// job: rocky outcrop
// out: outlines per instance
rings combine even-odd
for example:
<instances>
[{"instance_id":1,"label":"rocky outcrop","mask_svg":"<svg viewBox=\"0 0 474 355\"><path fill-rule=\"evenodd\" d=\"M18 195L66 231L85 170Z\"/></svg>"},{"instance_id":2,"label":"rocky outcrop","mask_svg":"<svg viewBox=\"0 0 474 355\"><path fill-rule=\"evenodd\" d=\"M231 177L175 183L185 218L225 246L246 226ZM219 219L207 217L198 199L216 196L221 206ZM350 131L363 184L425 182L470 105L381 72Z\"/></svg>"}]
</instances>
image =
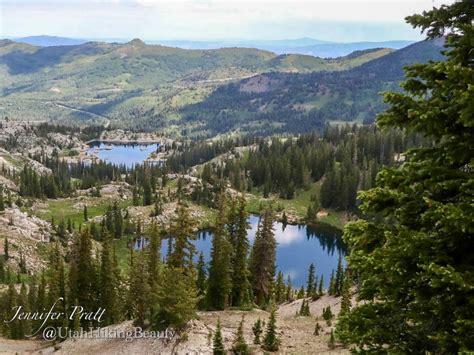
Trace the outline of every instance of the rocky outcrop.
<instances>
[{"instance_id":1,"label":"rocky outcrop","mask_svg":"<svg viewBox=\"0 0 474 355\"><path fill-rule=\"evenodd\" d=\"M80 354L94 353L107 354L212 354L212 336L215 331L218 319L221 323L221 331L225 348L230 351L240 322L244 316L244 337L253 354L265 354L259 345L253 344L253 337L252 326L257 320L268 321L269 313L258 309L250 311L229 310L214 312L198 312L198 319L189 322L184 332L167 339L147 338L135 339L127 341L123 339L97 339L98 335L97 331L89 333L86 339L69 339L59 344L42 349L41 354ZM328 342L331 330L334 329L335 321L331 326L321 319L322 308L330 306L335 315L339 310L340 298L324 295L321 299L309 302L312 315L308 317L301 317L295 316L296 311L300 308L302 300L284 304L279 307L277 314L277 333L281 341L280 349L277 354L349 354L348 349L338 346L333 349L328 349ZM109 334L123 334L134 329L132 322L128 321L104 328L101 332ZM314 329L317 322L321 328L319 335L314 335Z\"/></svg>"},{"instance_id":2,"label":"rocky outcrop","mask_svg":"<svg viewBox=\"0 0 474 355\"><path fill-rule=\"evenodd\" d=\"M39 271L45 264L43 258L39 252L39 245L50 241L52 234L51 224L35 216L31 216L17 208L9 208L0 213L0 254L4 254L4 240L8 236L9 248L9 253L10 257L7 263L14 270L18 270L18 263L22 254L25 259L28 272Z\"/></svg>"}]
</instances>

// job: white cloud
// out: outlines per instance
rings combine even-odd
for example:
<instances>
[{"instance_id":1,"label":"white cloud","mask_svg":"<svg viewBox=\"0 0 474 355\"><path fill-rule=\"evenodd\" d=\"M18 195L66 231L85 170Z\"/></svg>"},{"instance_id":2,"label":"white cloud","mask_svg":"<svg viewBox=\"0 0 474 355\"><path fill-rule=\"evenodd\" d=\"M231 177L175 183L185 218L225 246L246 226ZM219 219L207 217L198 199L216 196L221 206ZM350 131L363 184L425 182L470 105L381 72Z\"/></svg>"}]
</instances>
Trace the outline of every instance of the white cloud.
<instances>
[{"instance_id":1,"label":"white cloud","mask_svg":"<svg viewBox=\"0 0 474 355\"><path fill-rule=\"evenodd\" d=\"M299 231L298 230L298 226L288 225L285 229L285 231L280 230L282 229L276 228L275 233L275 238L278 244L278 246L283 247L288 246L292 244L299 243L305 240L305 235Z\"/></svg>"},{"instance_id":2,"label":"white cloud","mask_svg":"<svg viewBox=\"0 0 474 355\"><path fill-rule=\"evenodd\" d=\"M395 1L388 0L302 1L279 1L261 0L256 2L249 0L232 1L218 0L76 0L63 1L47 0L0 0L1 18L0 35L19 36L45 34L91 38L105 38L110 37L154 39L178 39L266 38L270 39L285 38L308 37L339 41L371 40L416 38L418 32L404 24L404 17L440 4L441 0Z\"/></svg>"}]
</instances>

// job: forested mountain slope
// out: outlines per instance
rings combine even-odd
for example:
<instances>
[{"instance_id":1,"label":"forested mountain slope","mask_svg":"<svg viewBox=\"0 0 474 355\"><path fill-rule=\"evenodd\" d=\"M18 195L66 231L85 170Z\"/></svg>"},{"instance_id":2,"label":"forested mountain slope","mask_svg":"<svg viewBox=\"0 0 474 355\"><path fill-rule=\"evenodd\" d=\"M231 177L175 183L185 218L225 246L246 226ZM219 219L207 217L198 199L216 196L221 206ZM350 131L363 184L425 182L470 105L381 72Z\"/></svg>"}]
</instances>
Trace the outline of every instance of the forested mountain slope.
<instances>
[{"instance_id":1,"label":"forested mountain slope","mask_svg":"<svg viewBox=\"0 0 474 355\"><path fill-rule=\"evenodd\" d=\"M376 114L384 108L379 92L389 90L396 90L403 77L403 67L409 64L426 62L430 60L443 60L441 52L443 40L419 42L346 71L297 74L283 73L266 73L218 88L204 101L184 108L183 113L189 122L201 122L202 130L210 135L231 130L236 130L268 134L278 132L289 132L298 133L322 127L327 120L372 122Z\"/></svg>"},{"instance_id":2,"label":"forested mountain slope","mask_svg":"<svg viewBox=\"0 0 474 355\"><path fill-rule=\"evenodd\" d=\"M90 42L79 45L39 47L7 40L0 40L0 115L19 120L46 120L68 122L97 122L114 126L146 130L160 129L173 136L209 137L235 130L263 134L304 131L321 127L328 120L371 120L382 107L377 92L397 85L402 75L402 67L406 64L440 57L438 44L425 42L416 44L397 51L382 48L357 51L345 57L326 59L296 54L278 55L268 51L246 48L226 48L211 50L190 50L146 44L138 39L125 44Z\"/></svg>"},{"instance_id":3,"label":"forested mountain slope","mask_svg":"<svg viewBox=\"0 0 474 355\"><path fill-rule=\"evenodd\" d=\"M390 49L376 49L359 53L355 56L327 60L298 54L280 55L267 51L249 48L226 48L211 50L190 50L154 45L147 45L138 39L125 44L90 42L79 45L40 47L8 40L0 40L0 72L2 79L0 85L0 104L2 115L20 119L86 120L108 118L120 124L129 124L131 120L138 127L142 121L144 128L169 126L170 121L179 120L174 111L184 105L201 101L218 86L265 72L309 72L342 70L356 66L389 53Z\"/></svg>"}]
</instances>

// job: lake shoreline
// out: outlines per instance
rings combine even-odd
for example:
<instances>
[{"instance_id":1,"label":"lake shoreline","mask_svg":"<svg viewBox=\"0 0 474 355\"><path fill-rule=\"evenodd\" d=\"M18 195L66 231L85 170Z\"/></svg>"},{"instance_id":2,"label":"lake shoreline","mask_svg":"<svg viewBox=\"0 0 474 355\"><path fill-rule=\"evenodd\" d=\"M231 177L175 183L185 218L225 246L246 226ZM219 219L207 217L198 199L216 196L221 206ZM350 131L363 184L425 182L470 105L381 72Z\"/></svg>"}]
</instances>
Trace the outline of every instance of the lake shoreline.
<instances>
[{"instance_id":1,"label":"lake shoreline","mask_svg":"<svg viewBox=\"0 0 474 355\"><path fill-rule=\"evenodd\" d=\"M164 160L163 153L159 151L161 144L159 143L147 143L129 142L113 143L112 140L95 139L88 142L87 145L88 149L84 150L83 155L94 160L99 160L117 165L125 165L130 168L135 164L148 164L163 163Z\"/></svg>"},{"instance_id":2,"label":"lake shoreline","mask_svg":"<svg viewBox=\"0 0 474 355\"><path fill-rule=\"evenodd\" d=\"M162 145L162 139L129 139L131 140L125 139L91 139L93 140L86 141L85 144L89 145L95 143L104 143L120 145L136 144L141 145L159 144Z\"/></svg>"}]
</instances>

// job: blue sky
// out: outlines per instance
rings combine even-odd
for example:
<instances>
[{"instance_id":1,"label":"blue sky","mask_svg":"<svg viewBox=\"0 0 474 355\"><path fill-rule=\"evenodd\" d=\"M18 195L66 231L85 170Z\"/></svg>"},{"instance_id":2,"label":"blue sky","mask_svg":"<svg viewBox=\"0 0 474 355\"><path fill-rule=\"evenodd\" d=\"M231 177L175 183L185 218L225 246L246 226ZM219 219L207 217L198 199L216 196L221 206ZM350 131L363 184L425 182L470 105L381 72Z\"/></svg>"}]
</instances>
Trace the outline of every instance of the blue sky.
<instances>
[{"instance_id":1,"label":"blue sky","mask_svg":"<svg viewBox=\"0 0 474 355\"><path fill-rule=\"evenodd\" d=\"M262 0L258 1L243 0L239 1L213 0L111 0L107 1L97 0L0 0L0 38L28 36L41 34L81 38L120 38L124 39L141 38L145 40L184 39L196 40L225 39L285 39L307 37L337 42L375 41L401 39L417 40L422 38L417 30L404 23L404 17L452 1L448 0L376 0L362 1L358 0L334 1L325 0L301 1Z\"/></svg>"}]
</instances>

